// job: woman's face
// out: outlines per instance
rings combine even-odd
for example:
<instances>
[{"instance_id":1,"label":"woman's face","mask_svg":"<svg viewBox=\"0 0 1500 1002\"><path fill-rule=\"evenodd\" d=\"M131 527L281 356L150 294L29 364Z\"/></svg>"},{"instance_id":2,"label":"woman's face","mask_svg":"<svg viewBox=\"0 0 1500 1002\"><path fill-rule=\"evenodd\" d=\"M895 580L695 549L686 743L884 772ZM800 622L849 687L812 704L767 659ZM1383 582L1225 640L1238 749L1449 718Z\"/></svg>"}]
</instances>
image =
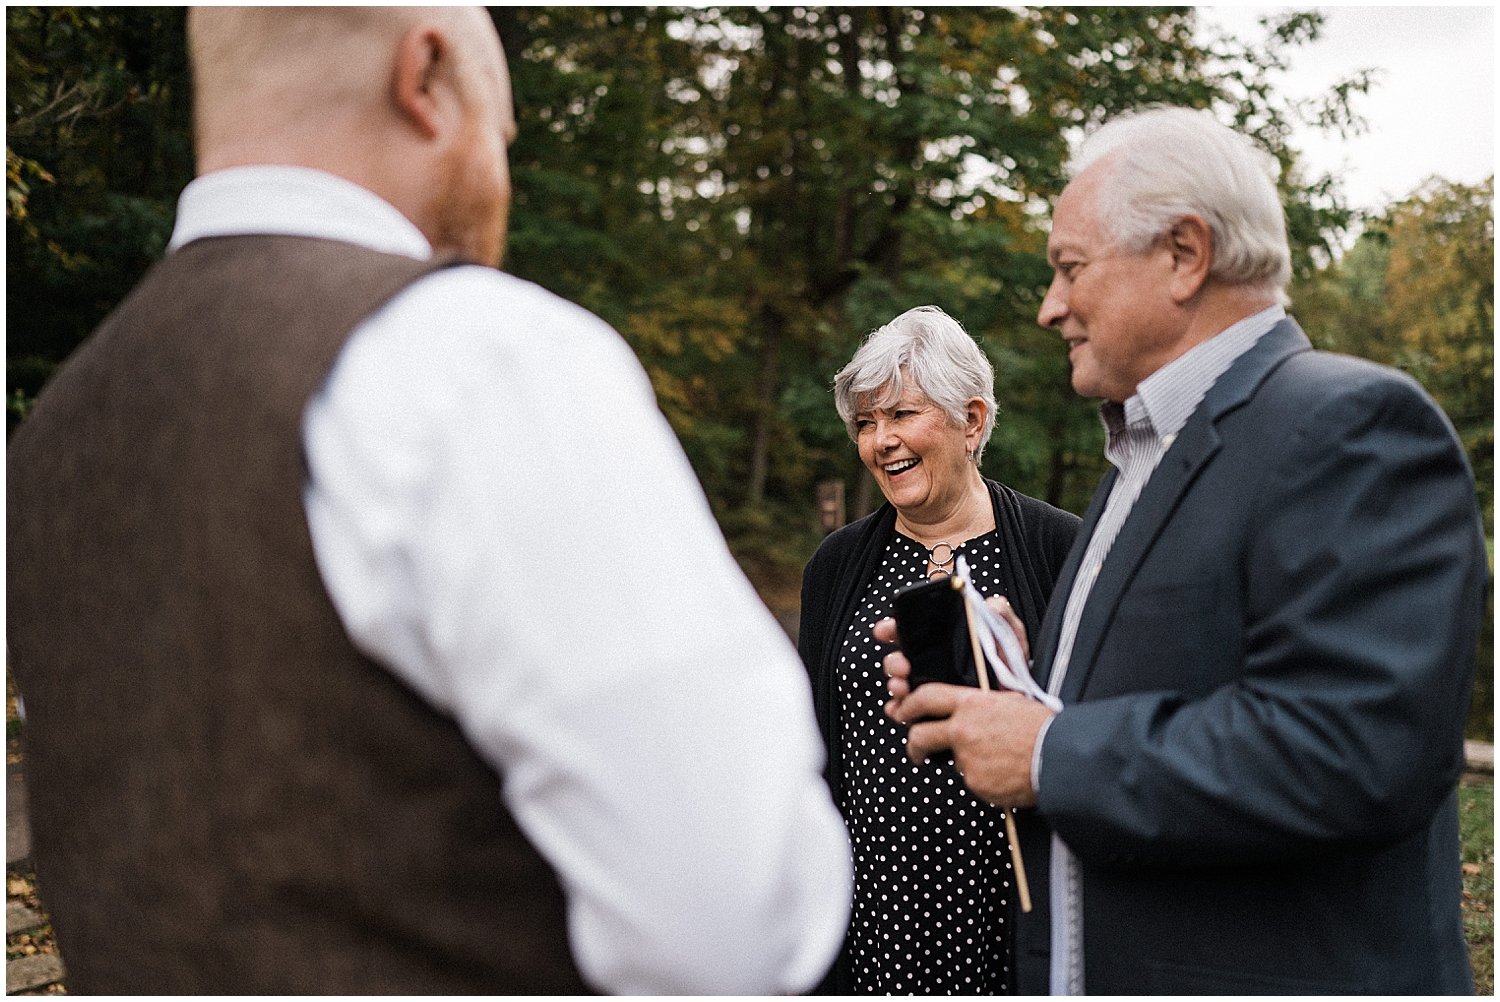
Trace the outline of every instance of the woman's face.
<instances>
[{"instance_id":1,"label":"woman's face","mask_svg":"<svg viewBox=\"0 0 1500 1002\"><path fill-rule=\"evenodd\" d=\"M969 430L952 422L943 410L918 391L907 386L901 397L887 408L873 408L857 412L854 417L857 444L861 460L872 473L886 499L901 512L909 516L929 516L924 521L944 517L963 496L970 485ZM977 441L977 429L971 435Z\"/></svg>"}]
</instances>

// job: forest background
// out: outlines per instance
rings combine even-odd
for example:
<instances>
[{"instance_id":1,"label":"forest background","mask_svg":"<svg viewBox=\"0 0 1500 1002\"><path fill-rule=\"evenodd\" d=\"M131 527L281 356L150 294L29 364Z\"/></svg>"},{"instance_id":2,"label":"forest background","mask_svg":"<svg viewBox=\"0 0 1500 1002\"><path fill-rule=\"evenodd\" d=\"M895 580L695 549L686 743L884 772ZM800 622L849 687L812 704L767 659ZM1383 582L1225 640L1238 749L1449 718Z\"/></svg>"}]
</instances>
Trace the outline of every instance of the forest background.
<instances>
[{"instance_id":1,"label":"forest background","mask_svg":"<svg viewBox=\"0 0 1500 1002\"><path fill-rule=\"evenodd\" d=\"M507 270L584 305L617 327L639 356L737 558L773 612L795 613L801 567L824 534L818 485L841 485L844 519L862 516L881 501L832 407L831 378L869 332L911 306L935 303L959 319L994 361L999 415L983 472L1027 493L1080 513L1105 466L1095 405L1073 395L1060 342L1033 319L1050 276L1044 255L1049 210L1061 189L1069 144L1112 113L1161 101L1209 108L1255 137L1279 159L1295 261L1292 311L1317 345L1402 367L1427 387L1453 421L1475 470L1487 536L1493 539L1493 178L1472 186L1435 177L1373 213L1350 209L1335 178L1307 169L1290 143L1294 125L1309 123L1340 136L1357 135L1370 76L1357 73L1314 100L1288 101L1266 82L1295 49L1319 37L1321 14L1286 10L1252 38L1204 33L1194 7L917 8L913 7L527 8L492 8L511 63L520 134L511 152L515 189ZM164 251L180 190L193 174L183 8L7 7L7 427L16 427L51 374ZM1493 741L1493 639L1481 641L1470 736Z\"/></svg>"}]
</instances>

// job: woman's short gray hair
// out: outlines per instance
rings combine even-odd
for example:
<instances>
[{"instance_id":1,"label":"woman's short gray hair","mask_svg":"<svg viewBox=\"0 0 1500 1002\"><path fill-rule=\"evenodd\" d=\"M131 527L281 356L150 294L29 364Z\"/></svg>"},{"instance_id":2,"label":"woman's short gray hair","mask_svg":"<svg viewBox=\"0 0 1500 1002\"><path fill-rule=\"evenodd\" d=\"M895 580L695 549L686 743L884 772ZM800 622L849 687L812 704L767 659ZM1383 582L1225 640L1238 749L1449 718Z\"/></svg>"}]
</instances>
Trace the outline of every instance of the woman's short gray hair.
<instances>
[{"instance_id":1,"label":"woman's short gray hair","mask_svg":"<svg viewBox=\"0 0 1500 1002\"><path fill-rule=\"evenodd\" d=\"M1281 169L1276 159L1246 136L1223 125L1210 112L1179 107L1158 107L1119 115L1088 137L1068 167L1072 176L1107 158L1108 172L1097 191L1096 213L1120 249L1127 252L1143 251L1185 215L1198 215L1210 224L1213 240L1212 276L1229 285L1253 287L1276 295L1285 306L1290 302L1284 291L1292 272L1284 211L1275 184Z\"/></svg>"},{"instance_id":2,"label":"woman's short gray hair","mask_svg":"<svg viewBox=\"0 0 1500 1002\"><path fill-rule=\"evenodd\" d=\"M872 333L834 380L835 406L852 439L858 441L853 417L860 411L890 406L909 385L933 402L960 428L966 425L968 402L977 396L985 402L987 412L981 440L973 456L977 466L995 424L994 370L986 355L960 324L936 305L912 308Z\"/></svg>"}]
</instances>

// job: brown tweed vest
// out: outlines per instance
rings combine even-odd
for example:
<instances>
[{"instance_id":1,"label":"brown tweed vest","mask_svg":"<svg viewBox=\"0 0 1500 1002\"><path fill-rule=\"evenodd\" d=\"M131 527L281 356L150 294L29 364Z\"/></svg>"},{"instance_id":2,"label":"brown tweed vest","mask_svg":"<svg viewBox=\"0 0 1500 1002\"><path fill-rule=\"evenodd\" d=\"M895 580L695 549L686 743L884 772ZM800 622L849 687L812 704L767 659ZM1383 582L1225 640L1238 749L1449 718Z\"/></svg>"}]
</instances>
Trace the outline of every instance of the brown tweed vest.
<instances>
[{"instance_id":1,"label":"brown tweed vest","mask_svg":"<svg viewBox=\"0 0 1500 1002\"><path fill-rule=\"evenodd\" d=\"M53 917L72 992L83 993L573 993L585 991L567 947L559 882L503 808L498 777L471 749L455 724L351 646L320 580L302 505L301 415L355 325L433 266L334 242L294 237L235 237L194 242L161 262L58 374L8 447L8 635L11 664L24 702L26 767L39 889Z\"/></svg>"}]
</instances>

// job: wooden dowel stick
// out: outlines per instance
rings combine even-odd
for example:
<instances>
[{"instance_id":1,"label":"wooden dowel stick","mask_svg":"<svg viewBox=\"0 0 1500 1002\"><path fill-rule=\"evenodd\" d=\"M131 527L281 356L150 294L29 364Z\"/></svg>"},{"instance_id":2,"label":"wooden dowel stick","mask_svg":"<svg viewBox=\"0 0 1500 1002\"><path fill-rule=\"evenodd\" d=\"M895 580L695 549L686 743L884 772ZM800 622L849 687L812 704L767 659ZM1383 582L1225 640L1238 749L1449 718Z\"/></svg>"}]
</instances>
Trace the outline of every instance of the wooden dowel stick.
<instances>
[{"instance_id":1,"label":"wooden dowel stick","mask_svg":"<svg viewBox=\"0 0 1500 1002\"><path fill-rule=\"evenodd\" d=\"M1004 814L1007 837L1013 863L1021 909L1025 913L1029 913L1032 907L1028 883L1012 809L1004 808ZM967 625L980 689L990 692L989 675L978 639L977 628L971 608L965 598L964 605Z\"/></svg>"},{"instance_id":2,"label":"wooden dowel stick","mask_svg":"<svg viewBox=\"0 0 1500 1002\"><path fill-rule=\"evenodd\" d=\"M1012 856L1021 908L1024 913L1029 913L1032 907L1027 876L1022 857L1012 809L1005 808L1005 823Z\"/></svg>"}]
</instances>

